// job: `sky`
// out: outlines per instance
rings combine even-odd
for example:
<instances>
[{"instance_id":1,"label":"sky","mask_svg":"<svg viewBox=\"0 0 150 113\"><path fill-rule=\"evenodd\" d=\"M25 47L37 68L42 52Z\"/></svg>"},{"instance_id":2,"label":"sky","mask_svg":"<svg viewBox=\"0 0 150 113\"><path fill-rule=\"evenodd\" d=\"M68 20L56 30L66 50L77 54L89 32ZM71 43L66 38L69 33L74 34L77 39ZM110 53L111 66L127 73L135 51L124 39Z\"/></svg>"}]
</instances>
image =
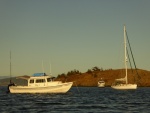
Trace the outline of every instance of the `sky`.
<instances>
[{"instance_id":1,"label":"sky","mask_svg":"<svg viewBox=\"0 0 150 113\"><path fill-rule=\"evenodd\" d=\"M30 75L34 73L43 72L49 74L51 70L52 75L55 76L76 69L83 73L92 68L96 66L100 68L107 69L119 69L123 68L123 26L126 25L126 28L131 45L137 68L146 70L150 71L150 51L149 53L150 45L150 0L0 0L0 76L5 76L10 75L10 50L11 52L11 73L13 76Z\"/></svg>"}]
</instances>

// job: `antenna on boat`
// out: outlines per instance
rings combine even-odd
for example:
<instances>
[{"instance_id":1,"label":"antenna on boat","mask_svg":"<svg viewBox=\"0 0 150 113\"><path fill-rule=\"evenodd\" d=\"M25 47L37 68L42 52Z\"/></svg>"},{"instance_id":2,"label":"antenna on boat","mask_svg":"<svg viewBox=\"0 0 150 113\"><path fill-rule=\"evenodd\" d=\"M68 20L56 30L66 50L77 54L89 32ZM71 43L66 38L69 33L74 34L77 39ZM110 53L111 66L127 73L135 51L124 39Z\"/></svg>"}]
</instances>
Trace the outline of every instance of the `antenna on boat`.
<instances>
[{"instance_id":1,"label":"antenna on boat","mask_svg":"<svg viewBox=\"0 0 150 113\"><path fill-rule=\"evenodd\" d=\"M50 67L50 75L52 75L51 64L51 62L49 63Z\"/></svg>"},{"instance_id":2,"label":"antenna on boat","mask_svg":"<svg viewBox=\"0 0 150 113\"><path fill-rule=\"evenodd\" d=\"M11 75L12 77L11 72L11 49L10 52L10 84L11 82Z\"/></svg>"},{"instance_id":3,"label":"antenna on boat","mask_svg":"<svg viewBox=\"0 0 150 113\"><path fill-rule=\"evenodd\" d=\"M42 70L44 74L44 68L43 59L42 61Z\"/></svg>"},{"instance_id":4,"label":"antenna on boat","mask_svg":"<svg viewBox=\"0 0 150 113\"><path fill-rule=\"evenodd\" d=\"M10 91L9 88L10 86L14 86L15 84L11 81L12 77L11 72L11 49L10 52L10 82L7 87L8 88L7 93L11 92Z\"/></svg>"}]
</instances>

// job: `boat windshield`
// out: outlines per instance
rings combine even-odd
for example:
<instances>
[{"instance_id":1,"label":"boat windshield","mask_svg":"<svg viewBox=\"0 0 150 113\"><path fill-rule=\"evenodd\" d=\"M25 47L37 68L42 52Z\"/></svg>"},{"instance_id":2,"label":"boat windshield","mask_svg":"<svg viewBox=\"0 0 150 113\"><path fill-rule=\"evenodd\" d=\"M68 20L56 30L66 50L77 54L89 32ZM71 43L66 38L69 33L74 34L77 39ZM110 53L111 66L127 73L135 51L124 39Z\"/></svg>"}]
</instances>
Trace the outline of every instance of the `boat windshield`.
<instances>
[{"instance_id":1,"label":"boat windshield","mask_svg":"<svg viewBox=\"0 0 150 113\"><path fill-rule=\"evenodd\" d=\"M44 83L45 81L45 79L38 79L37 78L36 83Z\"/></svg>"},{"instance_id":2,"label":"boat windshield","mask_svg":"<svg viewBox=\"0 0 150 113\"><path fill-rule=\"evenodd\" d=\"M32 79L31 78L30 83L34 83L34 79Z\"/></svg>"},{"instance_id":3,"label":"boat windshield","mask_svg":"<svg viewBox=\"0 0 150 113\"><path fill-rule=\"evenodd\" d=\"M106 83L103 81L99 81L99 83Z\"/></svg>"}]
</instances>

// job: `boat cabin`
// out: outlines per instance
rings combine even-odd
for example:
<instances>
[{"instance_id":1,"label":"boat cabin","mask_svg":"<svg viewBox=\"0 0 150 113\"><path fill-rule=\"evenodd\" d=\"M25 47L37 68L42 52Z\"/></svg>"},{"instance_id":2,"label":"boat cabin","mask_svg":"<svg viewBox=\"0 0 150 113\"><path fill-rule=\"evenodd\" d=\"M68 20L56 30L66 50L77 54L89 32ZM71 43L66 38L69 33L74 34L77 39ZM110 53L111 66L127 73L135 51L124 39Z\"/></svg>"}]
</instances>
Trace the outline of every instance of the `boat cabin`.
<instances>
[{"instance_id":1,"label":"boat cabin","mask_svg":"<svg viewBox=\"0 0 150 113\"><path fill-rule=\"evenodd\" d=\"M21 79L27 80L27 86L46 86L51 82L53 81L54 83L55 81L52 80L56 77L53 77L49 76L44 73L36 73L31 76L26 76L28 75L17 77Z\"/></svg>"}]
</instances>

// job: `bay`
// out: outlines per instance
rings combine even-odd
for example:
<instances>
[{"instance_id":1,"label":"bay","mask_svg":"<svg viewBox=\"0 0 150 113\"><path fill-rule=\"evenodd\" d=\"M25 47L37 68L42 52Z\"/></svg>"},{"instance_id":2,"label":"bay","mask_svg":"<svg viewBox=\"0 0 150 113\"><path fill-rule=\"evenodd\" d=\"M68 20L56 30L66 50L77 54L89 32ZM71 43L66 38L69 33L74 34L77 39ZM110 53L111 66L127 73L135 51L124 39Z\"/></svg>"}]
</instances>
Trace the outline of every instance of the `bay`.
<instances>
[{"instance_id":1,"label":"bay","mask_svg":"<svg viewBox=\"0 0 150 113\"><path fill-rule=\"evenodd\" d=\"M40 112L47 113L109 113L146 113L150 112L150 88L148 87L140 87L139 86L137 90L116 90L109 87L102 88L94 87L73 87L65 94L14 94L6 93L7 91L7 87L0 87L0 112L3 113L42 113Z\"/></svg>"}]
</instances>

